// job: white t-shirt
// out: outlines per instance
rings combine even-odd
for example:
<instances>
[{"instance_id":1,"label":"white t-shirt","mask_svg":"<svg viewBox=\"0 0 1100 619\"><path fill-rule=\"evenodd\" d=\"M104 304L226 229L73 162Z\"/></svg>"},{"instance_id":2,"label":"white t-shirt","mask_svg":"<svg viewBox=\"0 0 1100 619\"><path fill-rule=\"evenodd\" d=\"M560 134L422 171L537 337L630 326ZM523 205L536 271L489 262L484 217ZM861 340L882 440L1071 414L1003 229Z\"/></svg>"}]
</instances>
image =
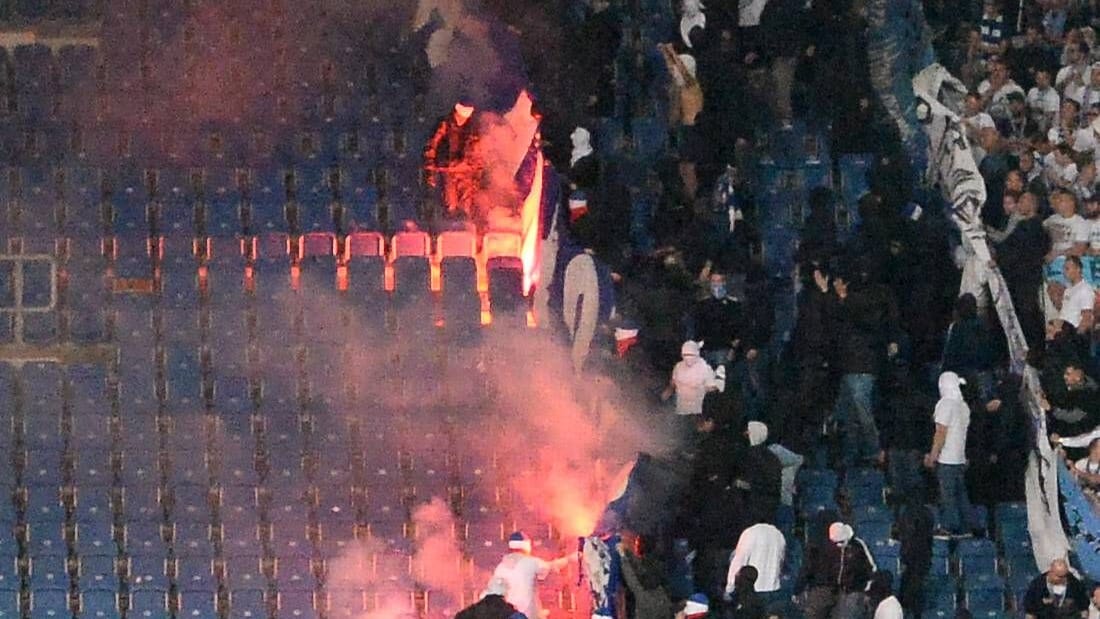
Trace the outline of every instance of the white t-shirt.
<instances>
[{"instance_id":1,"label":"white t-shirt","mask_svg":"<svg viewBox=\"0 0 1100 619\"><path fill-rule=\"evenodd\" d=\"M966 444L966 437L970 419L970 411L964 400L951 398L941 398L936 405L934 416L934 422L947 428L945 440L937 460L939 464L956 465L967 463L965 450Z\"/></svg>"},{"instance_id":2,"label":"white t-shirt","mask_svg":"<svg viewBox=\"0 0 1100 619\"><path fill-rule=\"evenodd\" d=\"M979 112L971 116L964 117L963 121L975 129L975 131L987 128L995 128L995 123L991 115L985 112Z\"/></svg>"},{"instance_id":3,"label":"white t-shirt","mask_svg":"<svg viewBox=\"0 0 1100 619\"><path fill-rule=\"evenodd\" d=\"M1083 279L1078 283L1066 288L1064 292L1059 318L1071 324L1076 328L1080 324L1083 311L1092 311L1095 303L1095 293L1091 286Z\"/></svg>"},{"instance_id":4,"label":"white t-shirt","mask_svg":"<svg viewBox=\"0 0 1100 619\"><path fill-rule=\"evenodd\" d=\"M1085 220L1090 224L1089 249L1100 251L1100 218Z\"/></svg>"},{"instance_id":5,"label":"white t-shirt","mask_svg":"<svg viewBox=\"0 0 1100 619\"><path fill-rule=\"evenodd\" d=\"M1055 158L1055 154L1053 152L1044 157L1043 165L1048 181L1052 185L1057 185L1061 182L1072 183L1077 179L1078 171L1076 164L1072 162L1067 165L1060 165Z\"/></svg>"},{"instance_id":6,"label":"white t-shirt","mask_svg":"<svg viewBox=\"0 0 1100 619\"><path fill-rule=\"evenodd\" d=\"M1075 462L1074 467L1077 471L1093 474L1100 474L1100 462L1094 463L1090 463L1088 458L1086 457Z\"/></svg>"},{"instance_id":7,"label":"white t-shirt","mask_svg":"<svg viewBox=\"0 0 1100 619\"><path fill-rule=\"evenodd\" d=\"M1092 226L1087 220L1076 214L1067 219L1056 213L1045 220L1043 226L1051 241L1051 250L1056 254L1063 254L1071 250L1076 243L1088 243L1090 239Z\"/></svg>"},{"instance_id":8,"label":"white t-shirt","mask_svg":"<svg viewBox=\"0 0 1100 619\"><path fill-rule=\"evenodd\" d=\"M769 592L778 591L785 552L785 539L780 531L772 525L760 522L744 530L739 537L736 547L732 554L727 579L726 594L734 593L735 577L742 567L749 565L757 569L758 577L754 587L755 592Z\"/></svg>"},{"instance_id":9,"label":"white t-shirt","mask_svg":"<svg viewBox=\"0 0 1100 619\"><path fill-rule=\"evenodd\" d=\"M762 14L768 0L739 0L739 26L744 27L752 27L759 26Z\"/></svg>"},{"instance_id":10,"label":"white t-shirt","mask_svg":"<svg viewBox=\"0 0 1100 619\"><path fill-rule=\"evenodd\" d=\"M717 377L713 369L701 358L697 358L692 365L682 360L673 368L672 381L675 385L676 405L676 413L680 415L698 415L702 414L703 401L708 389L717 386Z\"/></svg>"},{"instance_id":11,"label":"white t-shirt","mask_svg":"<svg viewBox=\"0 0 1100 619\"><path fill-rule=\"evenodd\" d=\"M873 619L903 619L903 610L897 597L892 595L879 603L874 612Z\"/></svg>"},{"instance_id":12,"label":"white t-shirt","mask_svg":"<svg viewBox=\"0 0 1100 619\"><path fill-rule=\"evenodd\" d=\"M1060 98L1056 90L1052 87L1042 90L1037 87L1032 87L1028 93L1026 100L1029 108L1047 114L1057 114L1060 107Z\"/></svg>"},{"instance_id":13,"label":"white t-shirt","mask_svg":"<svg viewBox=\"0 0 1100 619\"><path fill-rule=\"evenodd\" d=\"M505 599L519 611L530 617L540 617L539 610L539 600L537 592L537 581L546 579L552 569L552 565L548 562L533 556L514 552L506 555L494 570L492 577L502 579L508 584Z\"/></svg>"},{"instance_id":14,"label":"white t-shirt","mask_svg":"<svg viewBox=\"0 0 1100 619\"><path fill-rule=\"evenodd\" d=\"M1067 82L1076 68L1072 65L1061 67L1056 75L1055 82L1055 87L1061 90L1064 90L1071 85ZM1082 89L1084 84L1089 84L1091 81L1091 65L1085 65L1081 72L1081 84L1077 84L1075 80L1071 87L1077 89Z\"/></svg>"}]
</instances>

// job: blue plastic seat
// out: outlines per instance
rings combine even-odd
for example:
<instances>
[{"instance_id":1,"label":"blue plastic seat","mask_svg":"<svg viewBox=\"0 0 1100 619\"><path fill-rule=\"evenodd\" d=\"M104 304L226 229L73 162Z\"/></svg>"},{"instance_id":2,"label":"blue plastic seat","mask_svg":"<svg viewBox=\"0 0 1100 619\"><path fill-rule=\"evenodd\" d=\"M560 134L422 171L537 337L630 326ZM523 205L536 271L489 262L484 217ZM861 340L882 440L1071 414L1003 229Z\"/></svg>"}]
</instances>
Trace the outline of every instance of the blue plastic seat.
<instances>
[{"instance_id":1,"label":"blue plastic seat","mask_svg":"<svg viewBox=\"0 0 1100 619\"><path fill-rule=\"evenodd\" d=\"M99 169L92 167L71 167L64 170L62 187L65 207L65 218L62 232L67 237L82 237L97 240L104 231L101 204L103 193Z\"/></svg>"},{"instance_id":2,"label":"blue plastic seat","mask_svg":"<svg viewBox=\"0 0 1100 619\"><path fill-rule=\"evenodd\" d=\"M213 572L213 565L211 559L207 557L183 557L176 559L176 575L175 580L177 587L181 590L188 590L212 593L217 590L217 581Z\"/></svg>"},{"instance_id":3,"label":"blue plastic seat","mask_svg":"<svg viewBox=\"0 0 1100 619\"><path fill-rule=\"evenodd\" d=\"M144 238L149 236L152 230L148 213L149 196L144 176L139 170L125 171L114 177L108 177L106 185L108 200L113 213L112 226L113 232L117 235L126 235Z\"/></svg>"},{"instance_id":4,"label":"blue plastic seat","mask_svg":"<svg viewBox=\"0 0 1100 619\"><path fill-rule=\"evenodd\" d=\"M1002 578L994 574L983 574L967 576L964 586L967 607L975 617L986 616L991 613L1000 613L1005 610L1005 584Z\"/></svg>"},{"instance_id":5,"label":"blue plastic seat","mask_svg":"<svg viewBox=\"0 0 1100 619\"><path fill-rule=\"evenodd\" d=\"M161 532L161 526L159 522L130 521L125 524L125 544L126 552L132 557L144 555L163 558L167 553L168 548Z\"/></svg>"},{"instance_id":6,"label":"blue plastic seat","mask_svg":"<svg viewBox=\"0 0 1100 619\"><path fill-rule=\"evenodd\" d=\"M32 615L37 618L49 619L54 618L72 617L69 605L68 588L51 588L44 585L33 587L30 593L30 607Z\"/></svg>"},{"instance_id":7,"label":"blue plastic seat","mask_svg":"<svg viewBox=\"0 0 1100 619\"><path fill-rule=\"evenodd\" d=\"M956 549L959 559L960 573L970 580L970 576L981 577L994 574L996 570L996 560L997 554L995 544L990 540L977 538L960 540Z\"/></svg>"},{"instance_id":8,"label":"blue plastic seat","mask_svg":"<svg viewBox=\"0 0 1100 619\"><path fill-rule=\"evenodd\" d=\"M215 554L215 548L211 536L211 524L178 522L173 526L174 536L172 547L177 557L186 557L212 559Z\"/></svg>"},{"instance_id":9,"label":"blue plastic seat","mask_svg":"<svg viewBox=\"0 0 1100 619\"><path fill-rule=\"evenodd\" d=\"M314 601L312 592L307 591L291 590L284 591L280 590L278 596L278 611L277 615L279 619L313 619L319 615L314 606Z\"/></svg>"},{"instance_id":10,"label":"blue plastic seat","mask_svg":"<svg viewBox=\"0 0 1100 619\"><path fill-rule=\"evenodd\" d=\"M222 168L208 168L205 177L204 207L205 213L205 233L210 236L237 236L243 233L242 212L241 208L242 197L237 170L232 168Z\"/></svg>"},{"instance_id":11,"label":"blue plastic seat","mask_svg":"<svg viewBox=\"0 0 1100 619\"><path fill-rule=\"evenodd\" d=\"M336 241L333 234L326 232L312 232L302 236L299 241L300 291L305 302L330 298L336 294ZM338 312L326 311L317 313L328 315L338 315ZM320 335L311 330L311 336Z\"/></svg>"},{"instance_id":12,"label":"blue plastic seat","mask_svg":"<svg viewBox=\"0 0 1100 619\"><path fill-rule=\"evenodd\" d=\"M107 263L102 244L98 238L70 238L68 242L68 257L64 270L67 274L64 298L67 309L68 334L71 339L80 343L101 342L106 336L106 316L105 309L108 305L108 288L106 278Z\"/></svg>"},{"instance_id":13,"label":"blue plastic seat","mask_svg":"<svg viewBox=\"0 0 1100 619\"><path fill-rule=\"evenodd\" d=\"M26 512L29 524L35 529L53 529L52 525L59 525L65 521L65 510L57 486L34 486L26 488L27 504Z\"/></svg>"},{"instance_id":14,"label":"blue plastic seat","mask_svg":"<svg viewBox=\"0 0 1100 619\"><path fill-rule=\"evenodd\" d=\"M118 549L114 539L112 522L106 517L98 521L85 520L75 526L75 546L77 553L82 556L89 556L98 555L116 557Z\"/></svg>"},{"instance_id":15,"label":"blue plastic seat","mask_svg":"<svg viewBox=\"0 0 1100 619\"><path fill-rule=\"evenodd\" d=\"M0 588L0 618L5 619L17 619L21 617L20 603L20 593L18 589L6 589Z\"/></svg>"},{"instance_id":16,"label":"blue plastic seat","mask_svg":"<svg viewBox=\"0 0 1100 619\"><path fill-rule=\"evenodd\" d=\"M16 591L20 590L21 586L18 564L17 548L11 547L5 547L0 555L0 591Z\"/></svg>"},{"instance_id":17,"label":"blue plastic seat","mask_svg":"<svg viewBox=\"0 0 1100 619\"><path fill-rule=\"evenodd\" d=\"M92 419L105 420L109 411L109 403L107 399L107 372L105 367L100 365L72 364L67 367L67 375L70 392L69 402L72 410L74 427L81 430L93 425ZM104 431L108 428L97 421L93 423L96 431Z\"/></svg>"},{"instance_id":18,"label":"blue plastic seat","mask_svg":"<svg viewBox=\"0 0 1100 619\"><path fill-rule=\"evenodd\" d=\"M263 589L231 589L229 600L229 618L234 619L264 619L267 615L266 599Z\"/></svg>"},{"instance_id":19,"label":"blue plastic seat","mask_svg":"<svg viewBox=\"0 0 1100 619\"><path fill-rule=\"evenodd\" d=\"M65 554L59 555L46 555L32 557L29 563L29 575L28 584L32 590L62 589L67 591L70 583Z\"/></svg>"},{"instance_id":20,"label":"blue plastic seat","mask_svg":"<svg viewBox=\"0 0 1100 619\"><path fill-rule=\"evenodd\" d=\"M280 592L289 592L293 591L310 592L314 590L314 578L312 573L310 559L306 556L278 556L276 562L275 579L277 583L277 587Z\"/></svg>"},{"instance_id":21,"label":"blue plastic seat","mask_svg":"<svg viewBox=\"0 0 1100 619\"><path fill-rule=\"evenodd\" d=\"M81 592L98 591L116 592L119 587L119 579L116 567L116 558L112 555L81 555L79 561L78 566L78 585Z\"/></svg>"},{"instance_id":22,"label":"blue plastic seat","mask_svg":"<svg viewBox=\"0 0 1100 619\"><path fill-rule=\"evenodd\" d=\"M253 170L248 196L248 212L249 222L248 233L254 235L270 233L289 232L289 226L286 215L286 203L287 197L286 174L283 169L269 169Z\"/></svg>"},{"instance_id":23,"label":"blue plastic seat","mask_svg":"<svg viewBox=\"0 0 1100 619\"><path fill-rule=\"evenodd\" d=\"M129 556L127 560L127 582L131 591L165 591L170 587L166 569L166 560L164 555L152 554L135 554Z\"/></svg>"},{"instance_id":24,"label":"blue plastic seat","mask_svg":"<svg viewBox=\"0 0 1100 619\"><path fill-rule=\"evenodd\" d=\"M196 198L190 173L176 169L161 169L158 175L156 201L153 213L155 232L164 236L190 238L196 236Z\"/></svg>"},{"instance_id":25,"label":"blue plastic seat","mask_svg":"<svg viewBox=\"0 0 1100 619\"><path fill-rule=\"evenodd\" d=\"M79 619L113 619L121 616L117 591L99 590L81 590L80 595L80 611L77 615Z\"/></svg>"},{"instance_id":26,"label":"blue plastic seat","mask_svg":"<svg viewBox=\"0 0 1100 619\"><path fill-rule=\"evenodd\" d=\"M148 589L139 591L132 591L130 595L130 603L128 617L138 617L144 619L165 619L170 617L167 604L167 589L161 590Z\"/></svg>"},{"instance_id":27,"label":"blue plastic seat","mask_svg":"<svg viewBox=\"0 0 1100 619\"><path fill-rule=\"evenodd\" d=\"M75 453L75 459L73 473L74 482L82 488L90 488L100 486L109 486L113 481L113 477L109 436L103 437L107 440L100 440L101 435L97 435L97 444L83 444L83 449Z\"/></svg>"},{"instance_id":28,"label":"blue plastic seat","mask_svg":"<svg viewBox=\"0 0 1100 619\"><path fill-rule=\"evenodd\" d=\"M280 300L289 299L291 290L291 281L290 277L291 261L289 253L289 238L286 234L272 233L254 239L254 263L255 293L259 308Z\"/></svg>"},{"instance_id":29,"label":"blue plastic seat","mask_svg":"<svg viewBox=\"0 0 1100 619\"><path fill-rule=\"evenodd\" d=\"M113 518L113 503L110 489L106 487L86 487L81 485L75 494L75 503L73 511L73 519L76 524L87 523L112 522Z\"/></svg>"},{"instance_id":30,"label":"blue plastic seat","mask_svg":"<svg viewBox=\"0 0 1100 619\"><path fill-rule=\"evenodd\" d=\"M196 346L180 344L168 346L165 351L165 374L167 386L166 405L174 409L183 410L193 410L202 406L203 402L203 383L200 352Z\"/></svg>"},{"instance_id":31,"label":"blue plastic seat","mask_svg":"<svg viewBox=\"0 0 1100 619\"><path fill-rule=\"evenodd\" d=\"M156 485L160 480L159 455L155 443L147 442L160 440L155 430L151 432L124 432L121 471L120 478L127 492L126 507L127 519L147 519L141 514L152 513L157 504L156 496L157 490ZM144 501L146 497L152 498L152 503Z\"/></svg>"},{"instance_id":32,"label":"blue plastic seat","mask_svg":"<svg viewBox=\"0 0 1100 619\"><path fill-rule=\"evenodd\" d=\"M333 202L335 198L331 181L332 173L327 168L303 167L295 171L295 195L298 214L299 229L302 233L317 232L335 232Z\"/></svg>"},{"instance_id":33,"label":"blue plastic seat","mask_svg":"<svg viewBox=\"0 0 1100 619\"><path fill-rule=\"evenodd\" d=\"M261 568L262 557L257 554L237 555L227 557L225 567L227 588L232 591L237 590L265 589L267 584L266 579Z\"/></svg>"}]
</instances>

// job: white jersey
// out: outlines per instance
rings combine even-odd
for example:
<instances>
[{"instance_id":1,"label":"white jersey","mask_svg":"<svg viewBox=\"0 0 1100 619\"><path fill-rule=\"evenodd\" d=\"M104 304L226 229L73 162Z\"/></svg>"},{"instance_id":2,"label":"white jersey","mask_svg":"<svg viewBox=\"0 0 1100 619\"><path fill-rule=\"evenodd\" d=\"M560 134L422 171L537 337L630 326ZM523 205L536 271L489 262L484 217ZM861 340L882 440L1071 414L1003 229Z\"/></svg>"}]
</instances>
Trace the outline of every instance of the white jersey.
<instances>
[{"instance_id":1,"label":"white jersey","mask_svg":"<svg viewBox=\"0 0 1100 619\"><path fill-rule=\"evenodd\" d=\"M537 589L537 581L545 579L553 569L553 564L533 556L518 552L513 552L506 555L494 570L492 578L499 578L505 581L508 586L505 596L506 600L530 619L540 619L540 607Z\"/></svg>"}]
</instances>

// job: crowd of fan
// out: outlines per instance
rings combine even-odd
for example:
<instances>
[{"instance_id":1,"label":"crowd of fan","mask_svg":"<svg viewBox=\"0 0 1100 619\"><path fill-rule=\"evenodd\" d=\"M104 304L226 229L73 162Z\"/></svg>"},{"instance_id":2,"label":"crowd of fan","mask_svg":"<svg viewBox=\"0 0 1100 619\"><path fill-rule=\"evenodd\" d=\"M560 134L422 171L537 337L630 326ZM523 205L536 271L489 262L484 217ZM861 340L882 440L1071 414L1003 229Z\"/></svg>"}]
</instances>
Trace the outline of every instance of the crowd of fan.
<instances>
[{"instance_id":1,"label":"crowd of fan","mask_svg":"<svg viewBox=\"0 0 1100 619\"><path fill-rule=\"evenodd\" d=\"M672 614L670 600L686 600L685 617L705 612L730 616L886 617L917 616L933 539L985 535L970 505L1023 500L1024 470L1034 439L1019 376L1010 372L1007 345L988 295L960 294L959 234L935 200L920 200L895 131L870 84L862 3L791 0L682 0L674 27L655 48L668 73L665 82L639 69L646 61L635 31L630 77L665 86L672 163L622 192L614 188L625 167L621 145L592 145L588 130L574 131L566 194L587 199L568 230L615 271L621 322L607 323L607 367L670 401L693 473L690 495L674 536L688 540L661 555L695 557L687 574L655 563L646 549L654 540L627 540L624 567L636 618L655 619ZM1100 486L1100 388L1095 378L1093 256L1100 255L1100 53L1092 3L1068 0L925 3L938 59L970 88L962 121L989 195L981 216L1041 381L1049 437L1086 489ZM831 152L872 154L871 189L858 203L861 225L842 242L833 217L835 198L827 188L811 191L793 281L798 300L795 325L789 338L775 337L773 300L783 284L769 279L760 263L750 174L759 130L802 122L831 129ZM844 505L809 538L795 605L779 582L785 538L773 525L782 506L791 504L793 472L799 465L847 471L870 466L886 470L905 572L897 597L848 520ZM620 28L613 6L594 0L580 26L578 53L598 68L576 86L589 127L612 115ZM1091 595L1060 559L1035 580L1023 603L1029 618L1100 614L1100 586ZM634 203L650 193L652 207L641 221ZM655 247L638 241L638 225L656 238Z\"/></svg>"}]
</instances>

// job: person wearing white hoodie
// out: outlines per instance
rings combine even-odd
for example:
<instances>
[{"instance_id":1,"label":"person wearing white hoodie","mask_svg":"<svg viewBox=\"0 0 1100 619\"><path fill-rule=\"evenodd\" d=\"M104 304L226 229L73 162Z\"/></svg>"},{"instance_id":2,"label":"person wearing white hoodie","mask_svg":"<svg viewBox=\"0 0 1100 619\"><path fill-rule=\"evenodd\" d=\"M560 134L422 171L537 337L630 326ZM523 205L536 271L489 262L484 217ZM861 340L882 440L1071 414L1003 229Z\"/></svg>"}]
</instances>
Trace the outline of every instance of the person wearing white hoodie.
<instances>
[{"instance_id":1,"label":"person wearing white hoodie","mask_svg":"<svg viewBox=\"0 0 1100 619\"><path fill-rule=\"evenodd\" d=\"M668 385L661 394L662 401L667 401L675 394L675 410L678 428L683 440L690 442L695 433L697 422L702 419L703 400L709 391L724 391L725 383L724 368L720 367L717 373L701 356L701 343L689 340L683 343L681 350L681 361L674 366Z\"/></svg>"},{"instance_id":2,"label":"person wearing white hoodie","mask_svg":"<svg viewBox=\"0 0 1100 619\"><path fill-rule=\"evenodd\" d=\"M939 486L939 496L941 512L941 527L933 534L939 538L960 537L969 535L972 522L972 512L965 481L966 461L966 440L970 419L970 410L962 395L961 386L966 382L953 372L943 372L938 379L940 398L936 405L934 414L935 430L933 437L931 451L924 456L925 467L935 470Z\"/></svg>"},{"instance_id":3,"label":"person wearing white hoodie","mask_svg":"<svg viewBox=\"0 0 1100 619\"><path fill-rule=\"evenodd\" d=\"M737 573L745 566L752 566L758 571L758 577L754 586L755 591L761 594L767 603L778 601L781 575L785 553L786 543L781 531L771 524L759 523L745 529L740 536L731 557L725 592L727 597L734 593Z\"/></svg>"}]
</instances>

